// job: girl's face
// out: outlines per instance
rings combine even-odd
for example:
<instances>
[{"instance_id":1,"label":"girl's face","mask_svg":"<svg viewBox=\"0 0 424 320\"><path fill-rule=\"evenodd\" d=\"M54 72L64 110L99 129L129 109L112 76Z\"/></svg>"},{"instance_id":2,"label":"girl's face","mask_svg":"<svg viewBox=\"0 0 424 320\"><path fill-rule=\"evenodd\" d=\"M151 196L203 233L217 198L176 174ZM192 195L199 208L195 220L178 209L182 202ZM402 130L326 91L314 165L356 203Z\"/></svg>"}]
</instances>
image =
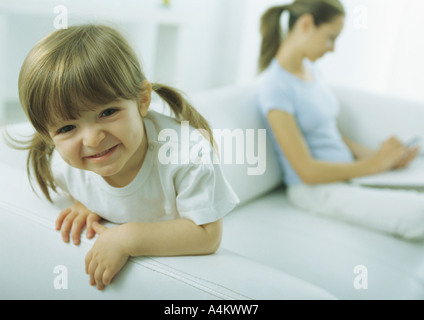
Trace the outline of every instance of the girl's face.
<instances>
[{"instance_id":1,"label":"girl's face","mask_svg":"<svg viewBox=\"0 0 424 320\"><path fill-rule=\"evenodd\" d=\"M71 166L79 169L92 171L104 177L106 181L115 186L122 186L128 184L137 174L142 164L147 149L147 145L142 117L147 113L147 107L142 104L138 105L136 101L119 99L108 104L98 106L92 111L83 112L80 118L60 123L48 130L58 152L64 160Z\"/></svg>"},{"instance_id":2,"label":"girl's face","mask_svg":"<svg viewBox=\"0 0 424 320\"><path fill-rule=\"evenodd\" d=\"M337 38L341 32L344 26L344 15L339 15L328 23L324 23L317 27L316 26L312 26L306 36L305 41L305 53L307 58L312 61L316 61L323 56L328 52L333 52L335 48L335 42Z\"/></svg>"}]
</instances>

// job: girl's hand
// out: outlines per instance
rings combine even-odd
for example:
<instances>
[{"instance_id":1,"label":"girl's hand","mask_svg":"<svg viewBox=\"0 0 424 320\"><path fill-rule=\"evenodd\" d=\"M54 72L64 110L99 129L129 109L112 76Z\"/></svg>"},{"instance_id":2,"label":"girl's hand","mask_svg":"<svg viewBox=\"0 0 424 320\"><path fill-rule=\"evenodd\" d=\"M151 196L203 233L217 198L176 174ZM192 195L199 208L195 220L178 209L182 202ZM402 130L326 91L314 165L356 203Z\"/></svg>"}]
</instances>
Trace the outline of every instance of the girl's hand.
<instances>
[{"instance_id":1,"label":"girl's hand","mask_svg":"<svg viewBox=\"0 0 424 320\"><path fill-rule=\"evenodd\" d=\"M93 223L100 221L101 217L89 210L82 204L80 202L76 201L72 206L62 211L59 215L56 220L56 230L61 230L62 238L64 242L69 242L69 233L71 236L74 244L76 245L80 243L80 237L83 227L87 226L86 234L89 239L94 237L95 232L92 226Z\"/></svg>"},{"instance_id":2,"label":"girl's hand","mask_svg":"<svg viewBox=\"0 0 424 320\"><path fill-rule=\"evenodd\" d=\"M99 235L91 250L87 254L85 260L86 272L90 277L90 285L97 285L98 290L102 290L105 286L110 284L115 275L120 271L127 261L129 257L129 255L122 244L122 238L119 226L110 228L109 229L96 222L92 225L95 232Z\"/></svg>"}]
</instances>

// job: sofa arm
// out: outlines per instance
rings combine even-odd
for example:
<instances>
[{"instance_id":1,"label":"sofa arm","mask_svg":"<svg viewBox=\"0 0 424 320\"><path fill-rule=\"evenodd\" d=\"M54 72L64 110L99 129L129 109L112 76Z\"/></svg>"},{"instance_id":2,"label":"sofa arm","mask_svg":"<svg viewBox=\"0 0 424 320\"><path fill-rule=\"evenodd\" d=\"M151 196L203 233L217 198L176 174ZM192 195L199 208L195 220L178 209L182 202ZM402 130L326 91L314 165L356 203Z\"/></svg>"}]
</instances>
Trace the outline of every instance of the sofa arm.
<instances>
[{"instance_id":1,"label":"sofa arm","mask_svg":"<svg viewBox=\"0 0 424 320\"><path fill-rule=\"evenodd\" d=\"M393 135L406 142L411 139L417 136L421 137L421 150L424 151L424 127L423 123L424 115L424 104L423 102L363 91L357 89L341 87L332 87L333 91L340 102L341 108L339 123L341 131L347 136L366 146L373 148L379 147L381 143Z\"/></svg>"},{"instance_id":2,"label":"sofa arm","mask_svg":"<svg viewBox=\"0 0 424 320\"><path fill-rule=\"evenodd\" d=\"M89 286L89 279L85 272L84 259L95 240L88 240L83 234L81 244L77 246L62 242L60 234L54 227L54 222L59 211L69 204L67 198L58 198L55 206L36 196L29 186L25 171L0 163L1 188L0 197L0 240L2 247L0 254L1 271L0 276L0 299L229 299L333 299L332 295L309 283L275 269L257 263L221 248L215 255L178 257L144 257L132 258L114 280L112 284L101 291Z\"/></svg>"}]
</instances>

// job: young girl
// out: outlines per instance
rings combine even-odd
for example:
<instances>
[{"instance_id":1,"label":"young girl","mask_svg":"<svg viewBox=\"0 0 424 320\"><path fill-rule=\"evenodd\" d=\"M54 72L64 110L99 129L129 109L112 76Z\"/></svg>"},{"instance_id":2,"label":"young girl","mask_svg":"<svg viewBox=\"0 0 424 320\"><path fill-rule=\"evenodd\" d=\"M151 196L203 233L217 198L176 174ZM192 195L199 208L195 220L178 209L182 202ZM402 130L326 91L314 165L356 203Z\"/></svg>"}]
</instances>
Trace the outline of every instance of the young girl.
<instances>
[{"instance_id":1,"label":"young girl","mask_svg":"<svg viewBox=\"0 0 424 320\"><path fill-rule=\"evenodd\" d=\"M99 236L85 258L86 270L90 278L90 284L102 289L109 284L131 256L152 255L185 255L212 254L219 247L222 230L222 217L234 208L239 200L225 179L219 166L209 161L188 161L184 150L191 151L192 141L172 141L160 139L161 130L165 129L180 133L181 121L190 121L191 129L209 133L210 139L202 138L213 145L211 129L204 118L175 90L169 87L148 82L142 72L136 55L118 32L108 26L82 25L56 31L44 38L30 51L23 64L19 79L19 95L24 111L36 130L29 147L28 171L32 173L45 196L52 202L51 191L56 192L60 188L71 195L76 203L59 214L55 225L61 232L64 241L69 241L69 234L77 245L83 228L87 226L87 237L92 238L96 232ZM166 102L175 114L173 118L149 110L152 89ZM179 163L165 164L158 156L165 146L165 153L178 156ZM108 229L98 223L102 217L119 225Z\"/></svg>"},{"instance_id":2,"label":"young girl","mask_svg":"<svg viewBox=\"0 0 424 320\"><path fill-rule=\"evenodd\" d=\"M417 154L418 148L406 148L400 141L393 137L384 142L378 151L372 151L341 135L337 127L338 103L312 64L326 53L334 50L335 42L343 27L345 12L339 0L296 0L291 4L271 8L264 13L261 26L262 40L259 63L263 79L258 96L258 102L263 116L272 133L272 139L285 174L285 182L288 187L288 197L294 205L311 212L337 218L381 231L409 238L423 237L424 233L424 195L414 192L374 189L351 185L345 182L352 178L406 166ZM288 30L282 30L283 12L288 14Z\"/></svg>"}]
</instances>

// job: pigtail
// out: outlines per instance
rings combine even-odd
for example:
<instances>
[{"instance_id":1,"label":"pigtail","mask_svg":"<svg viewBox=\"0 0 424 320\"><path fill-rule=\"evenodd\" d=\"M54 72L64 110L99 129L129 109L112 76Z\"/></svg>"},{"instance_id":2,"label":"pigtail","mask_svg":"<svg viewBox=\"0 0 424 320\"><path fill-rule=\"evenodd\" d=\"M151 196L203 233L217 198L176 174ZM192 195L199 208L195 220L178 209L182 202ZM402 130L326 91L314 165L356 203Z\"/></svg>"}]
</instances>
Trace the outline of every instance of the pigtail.
<instances>
[{"instance_id":1,"label":"pigtail","mask_svg":"<svg viewBox=\"0 0 424 320\"><path fill-rule=\"evenodd\" d=\"M261 72L265 70L269 65L272 60L275 56L279 48L282 38L282 32L280 22L280 18L283 11L287 10L289 6L285 5L283 6L279 6L273 7L267 10L263 15L261 19L261 23L260 30L262 36L262 40L261 44L259 62L259 71Z\"/></svg>"},{"instance_id":2,"label":"pigtail","mask_svg":"<svg viewBox=\"0 0 424 320\"><path fill-rule=\"evenodd\" d=\"M34 178L45 197L51 202L53 202L49 191L49 189L57 193L56 185L54 181L50 166L52 156L54 149L40 134L36 132L30 141L22 141L11 137L9 133L6 133L6 141L9 146L15 149L23 151L28 151L27 162L27 175L31 186L35 193L34 186L31 179Z\"/></svg>"},{"instance_id":3,"label":"pigtail","mask_svg":"<svg viewBox=\"0 0 424 320\"><path fill-rule=\"evenodd\" d=\"M49 189L57 193L56 187L51 170L50 163L54 148L50 145L42 138L40 134L35 133L33 138L30 143L28 156L27 161L27 172L29 177L33 177L34 177L40 188L45 197L51 202L53 202L50 195ZM30 182L33 189L34 190L32 183L30 178Z\"/></svg>"},{"instance_id":4,"label":"pigtail","mask_svg":"<svg viewBox=\"0 0 424 320\"><path fill-rule=\"evenodd\" d=\"M169 106L176 118L180 121L184 120L189 121L190 125L199 130L211 144L215 148L215 143L213 137L212 131L206 119L185 99L182 93L178 90L169 86L164 85L157 83L152 83L152 87L153 91L161 97ZM201 131L205 130L207 134L205 134Z\"/></svg>"}]
</instances>

